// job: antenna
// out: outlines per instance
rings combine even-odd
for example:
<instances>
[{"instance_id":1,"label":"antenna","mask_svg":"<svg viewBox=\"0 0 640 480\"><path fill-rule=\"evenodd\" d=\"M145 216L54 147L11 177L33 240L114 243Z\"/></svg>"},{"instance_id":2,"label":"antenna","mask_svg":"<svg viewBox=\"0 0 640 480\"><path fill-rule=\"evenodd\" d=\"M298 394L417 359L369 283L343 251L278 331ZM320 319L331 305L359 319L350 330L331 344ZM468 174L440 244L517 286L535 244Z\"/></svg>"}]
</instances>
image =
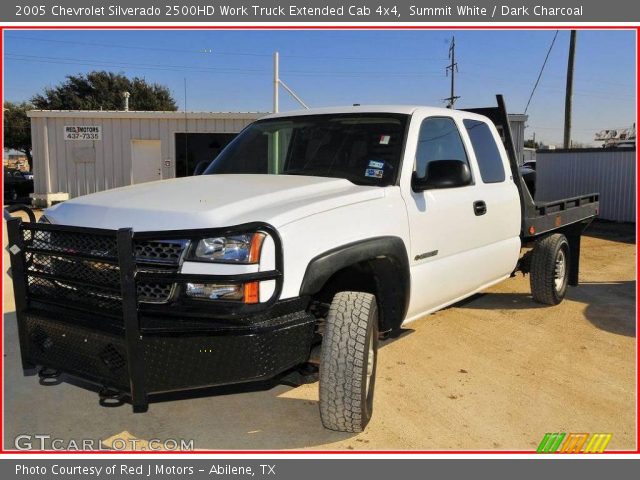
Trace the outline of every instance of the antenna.
<instances>
[{"instance_id":1,"label":"antenna","mask_svg":"<svg viewBox=\"0 0 640 480\"><path fill-rule=\"evenodd\" d=\"M449 50L449 58L451 62L445 69L447 77L451 71L450 97L443 99L448 102L447 104L447 108L453 108L456 100L461 97L455 95L455 75L458 71L457 63L455 60L455 36L453 36L451 42Z\"/></svg>"}]
</instances>

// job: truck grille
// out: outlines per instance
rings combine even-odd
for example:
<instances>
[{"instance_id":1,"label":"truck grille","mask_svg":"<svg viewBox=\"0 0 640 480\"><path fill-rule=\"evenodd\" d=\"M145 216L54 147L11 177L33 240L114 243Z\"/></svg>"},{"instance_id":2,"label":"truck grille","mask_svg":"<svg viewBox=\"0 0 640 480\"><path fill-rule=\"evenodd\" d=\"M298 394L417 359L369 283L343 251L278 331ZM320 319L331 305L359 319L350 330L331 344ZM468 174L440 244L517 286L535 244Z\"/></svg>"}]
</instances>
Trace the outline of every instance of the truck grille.
<instances>
[{"instance_id":1,"label":"truck grille","mask_svg":"<svg viewBox=\"0 0 640 480\"><path fill-rule=\"evenodd\" d=\"M34 228L24 230L23 237L26 251L28 293L33 299L47 300L85 308L97 308L101 310L116 311L121 309L120 274L117 262L117 244L115 236L107 235L97 235L70 231L40 230ZM170 240L166 241L138 240L133 244L138 271L164 272L172 274L177 272L183 255L188 245L188 241ZM173 284L160 284L137 282L138 299L139 303L166 303L170 301L176 289Z\"/></svg>"},{"instance_id":2,"label":"truck grille","mask_svg":"<svg viewBox=\"0 0 640 480\"><path fill-rule=\"evenodd\" d=\"M170 263L178 265L181 259L185 246L185 242L181 241L139 241L134 244L135 255L137 259L141 261L153 263L159 262L166 263Z\"/></svg>"}]
</instances>

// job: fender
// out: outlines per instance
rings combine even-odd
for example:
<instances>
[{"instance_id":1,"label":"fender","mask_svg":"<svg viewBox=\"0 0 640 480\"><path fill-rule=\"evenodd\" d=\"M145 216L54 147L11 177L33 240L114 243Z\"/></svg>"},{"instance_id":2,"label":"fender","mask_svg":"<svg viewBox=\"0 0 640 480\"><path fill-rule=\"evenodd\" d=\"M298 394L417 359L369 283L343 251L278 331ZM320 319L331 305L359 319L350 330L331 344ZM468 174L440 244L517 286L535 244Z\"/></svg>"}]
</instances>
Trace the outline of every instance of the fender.
<instances>
[{"instance_id":1,"label":"fender","mask_svg":"<svg viewBox=\"0 0 640 480\"><path fill-rule=\"evenodd\" d=\"M309 262L302 283L300 292L301 296L313 295L320 292L330 278L336 273L343 269L364 262L370 262L374 269L379 305L382 314L381 331L399 328L406 314L410 296L410 274L408 257L404 242L399 237L389 236L382 236L354 242L332 249L317 256Z\"/></svg>"}]
</instances>

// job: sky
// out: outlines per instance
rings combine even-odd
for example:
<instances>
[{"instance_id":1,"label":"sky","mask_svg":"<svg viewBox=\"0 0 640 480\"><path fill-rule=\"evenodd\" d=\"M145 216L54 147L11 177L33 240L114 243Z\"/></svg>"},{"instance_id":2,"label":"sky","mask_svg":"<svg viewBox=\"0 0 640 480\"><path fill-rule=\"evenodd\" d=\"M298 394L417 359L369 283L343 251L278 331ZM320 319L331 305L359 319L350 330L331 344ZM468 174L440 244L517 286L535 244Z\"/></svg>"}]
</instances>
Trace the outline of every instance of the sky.
<instances>
[{"instance_id":1,"label":"sky","mask_svg":"<svg viewBox=\"0 0 640 480\"><path fill-rule=\"evenodd\" d=\"M98 70L108 70L166 85L171 91L181 110L185 108L191 111L272 111L273 52L280 52L280 77L311 107L352 104L411 104L443 106L450 92L450 78L445 74L451 37L455 36L457 69L456 82L457 108L495 105L495 93L504 93L509 113L523 113L554 36L555 30L473 31L422 30L366 31L232 31L201 30L177 31L69 31L4 31L4 100L25 101L46 87L58 85L69 75ZM635 31L578 31L575 66L572 139L582 144L592 145L595 132L607 128L625 128L636 122ZM564 101L569 40L569 31L559 31L537 88L526 112L529 116L525 136L547 144L561 144L563 135ZM280 90L281 111L301 108L286 92Z\"/></svg>"}]
</instances>

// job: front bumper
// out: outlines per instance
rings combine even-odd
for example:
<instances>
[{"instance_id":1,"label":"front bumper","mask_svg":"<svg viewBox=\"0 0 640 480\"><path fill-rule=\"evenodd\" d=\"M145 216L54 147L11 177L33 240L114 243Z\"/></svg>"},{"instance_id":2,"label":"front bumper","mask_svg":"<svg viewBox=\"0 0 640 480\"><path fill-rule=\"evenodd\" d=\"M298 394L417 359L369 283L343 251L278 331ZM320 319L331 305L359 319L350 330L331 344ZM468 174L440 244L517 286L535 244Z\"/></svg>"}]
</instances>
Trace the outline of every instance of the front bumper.
<instances>
[{"instance_id":1,"label":"front bumper","mask_svg":"<svg viewBox=\"0 0 640 480\"><path fill-rule=\"evenodd\" d=\"M140 356L146 393L150 394L269 379L307 360L314 334L315 318L303 310L275 317L253 320L254 325L228 329L222 328L157 334L144 333L139 340ZM29 364L51 368L127 394L131 393L130 367L125 336L108 331L89 327L87 319L75 318L68 312L54 312L33 308L25 312L23 319L26 342L20 345Z\"/></svg>"},{"instance_id":2,"label":"front bumper","mask_svg":"<svg viewBox=\"0 0 640 480\"><path fill-rule=\"evenodd\" d=\"M276 232L267 225L258 226L273 236L277 247L276 270L241 276L182 275L176 271L149 274L148 265L141 267L135 254L138 236L130 230L108 231L29 223L13 219L7 221L20 344L23 368L30 369L38 366L59 371L128 395L135 411L147 410L150 395L154 394L269 379L308 360L314 339L316 318L306 311L306 300L302 298L276 301L282 285L280 242ZM155 281L181 285L187 282L276 281L275 295L264 305L232 305L201 301L188 304L146 305L140 300L150 277ZM51 246L51 235L57 235L74 248ZM94 277L84 283L73 277L79 273ZM139 236L145 238L154 238L164 235L159 232ZM174 231L171 238L195 233ZM220 234L215 231L197 231L198 235ZM237 228L257 228L253 225Z\"/></svg>"}]
</instances>

